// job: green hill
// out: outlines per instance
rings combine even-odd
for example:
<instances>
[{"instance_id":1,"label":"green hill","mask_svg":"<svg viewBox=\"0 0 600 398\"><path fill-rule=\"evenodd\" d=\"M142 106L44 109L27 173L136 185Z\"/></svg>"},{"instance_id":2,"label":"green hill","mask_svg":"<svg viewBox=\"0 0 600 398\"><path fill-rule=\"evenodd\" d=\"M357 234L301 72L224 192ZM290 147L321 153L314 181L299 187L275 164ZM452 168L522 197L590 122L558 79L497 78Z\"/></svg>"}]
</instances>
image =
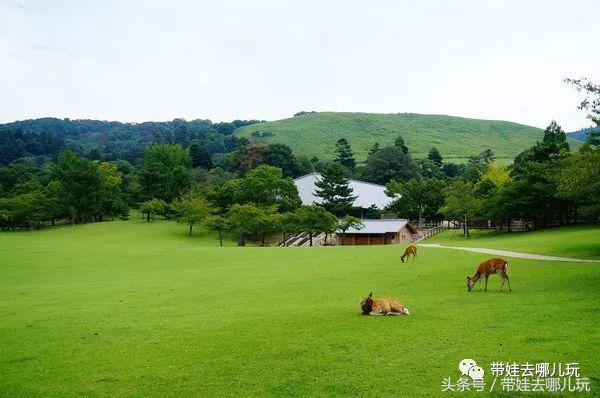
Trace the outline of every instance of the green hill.
<instances>
[{"instance_id":1,"label":"green hill","mask_svg":"<svg viewBox=\"0 0 600 398\"><path fill-rule=\"evenodd\" d=\"M535 127L504 121L482 120L440 115L428 115L407 113L391 114L350 113L323 112L303 115L276 121L258 123L239 128L236 132L237 136L248 137L253 141L271 143L281 143L289 145L297 155L332 157L336 140L344 136L350 143L358 160L365 160L373 143L378 142L382 145L391 143L400 134L414 157L425 157L432 146L436 146L444 158L459 162L490 147L498 158L510 159L542 138L543 130ZM577 148L582 144L569 137L569 142L572 148Z\"/></svg>"}]
</instances>

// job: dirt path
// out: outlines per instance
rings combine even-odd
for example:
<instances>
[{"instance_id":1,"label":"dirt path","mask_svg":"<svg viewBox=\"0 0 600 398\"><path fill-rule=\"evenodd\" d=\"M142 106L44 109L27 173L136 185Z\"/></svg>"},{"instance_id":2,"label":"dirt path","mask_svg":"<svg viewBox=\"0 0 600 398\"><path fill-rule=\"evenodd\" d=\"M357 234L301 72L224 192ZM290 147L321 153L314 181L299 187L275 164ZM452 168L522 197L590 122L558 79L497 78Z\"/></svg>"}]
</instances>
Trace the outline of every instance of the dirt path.
<instances>
[{"instance_id":1,"label":"dirt path","mask_svg":"<svg viewBox=\"0 0 600 398\"><path fill-rule=\"evenodd\" d=\"M589 260L563 257L546 255L542 255L519 252L484 248L469 247L446 246L439 244L432 244L420 243L419 246L436 248L453 249L466 251L480 253L484 253L502 256L518 258L522 258L536 260L561 261L568 262L587 262L589 263L600 262L600 260Z\"/></svg>"}]
</instances>

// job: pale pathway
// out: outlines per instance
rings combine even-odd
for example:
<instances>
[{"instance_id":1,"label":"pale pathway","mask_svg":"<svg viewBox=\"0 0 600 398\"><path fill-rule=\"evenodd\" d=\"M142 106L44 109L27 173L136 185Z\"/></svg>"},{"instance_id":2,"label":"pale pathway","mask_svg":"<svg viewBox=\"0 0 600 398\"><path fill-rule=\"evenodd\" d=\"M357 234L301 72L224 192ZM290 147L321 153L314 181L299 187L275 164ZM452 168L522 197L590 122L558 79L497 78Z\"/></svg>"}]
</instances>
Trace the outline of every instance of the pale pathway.
<instances>
[{"instance_id":1,"label":"pale pathway","mask_svg":"<svg viewBox=\"0 0 600 398\"><path fill-rule=\"evenodd\" d=\"M418 246L451 249L480 253L485 253L494 255L518 258L522 258L536 260L562 261L567 262L587 262L589 263L600 262L600 260L589 260L546 255L542 255L519 252L484 248L468 247L446 246L438 244L428 244L422 243Z\"/></svg>"}]
</instances>

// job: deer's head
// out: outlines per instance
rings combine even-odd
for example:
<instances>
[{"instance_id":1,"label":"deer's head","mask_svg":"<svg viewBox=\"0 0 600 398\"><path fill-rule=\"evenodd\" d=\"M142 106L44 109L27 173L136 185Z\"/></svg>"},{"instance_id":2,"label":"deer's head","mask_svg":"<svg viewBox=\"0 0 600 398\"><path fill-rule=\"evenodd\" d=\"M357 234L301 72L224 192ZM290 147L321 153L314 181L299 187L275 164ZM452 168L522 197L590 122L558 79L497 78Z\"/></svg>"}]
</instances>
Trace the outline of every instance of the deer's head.
<instances>
[{"instance_id":1,"label":"deer's head","mask_svg":"<svg viewBox=\"0 0 600 398\"><path fill-rule=\"evenodd\" d=\"M363 314L367 314L371 312L373 303L372 294L372 292L360 302L361 309L363 313Z\"/></svg>"},{"instance_id":2,"label":"deer's head","mask_svg":"<svg viewBox=\"0 0 600 398\"><path fill-rule=\"evenodd\" d=\"M467 276L467 288L469 292L471 291L475 283L476 282L474 278Z\"/></svg>"}]
</instances>

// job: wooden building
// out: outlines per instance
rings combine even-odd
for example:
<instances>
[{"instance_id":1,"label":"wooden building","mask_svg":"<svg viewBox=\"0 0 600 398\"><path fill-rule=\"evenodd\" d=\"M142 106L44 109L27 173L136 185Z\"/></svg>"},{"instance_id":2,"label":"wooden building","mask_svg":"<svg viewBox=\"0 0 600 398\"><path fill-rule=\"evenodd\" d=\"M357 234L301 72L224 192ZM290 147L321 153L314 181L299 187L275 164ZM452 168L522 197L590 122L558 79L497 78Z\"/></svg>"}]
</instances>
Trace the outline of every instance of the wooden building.
<instances>
[{"instance_id":1,"label":"wooden building","mask_svg":"<svg viewBox=\"0 0 600 398\"><path fill-rule=\"evenodd\" d=\"M403 219L363 219L364 228L358 229L350 229L346 232L344 240L344 245L377 245L403 243L410 243L416 240L418 233L413 226ZM336 245L342 245L342 233L336 233Z\"/></svg>"}]
</instances>

